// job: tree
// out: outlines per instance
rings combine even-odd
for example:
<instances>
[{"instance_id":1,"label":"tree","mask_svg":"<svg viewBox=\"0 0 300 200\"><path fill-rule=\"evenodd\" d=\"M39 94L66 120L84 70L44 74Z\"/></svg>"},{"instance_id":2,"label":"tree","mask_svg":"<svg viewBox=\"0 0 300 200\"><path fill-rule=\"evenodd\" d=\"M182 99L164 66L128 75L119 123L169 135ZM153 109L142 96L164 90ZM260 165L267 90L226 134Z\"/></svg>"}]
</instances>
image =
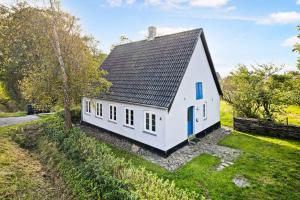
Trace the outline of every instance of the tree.
<instances>
[{"instance_id":1,"label":"tree","mask_svg":"<svg viewBox=\"0 0 300 200\"><path fill-rule=\"evenodd\" d=\"M283 84L278 77L277 74L283 67L278 67L272 64L267 65L263 65L251 66L252 70L250 70L244 65L239 65L237 69L224 79L222 83L223 84L222 88L223 88L224 97L232 103L235 110L239 116L253 118L260 118L268 120L275 120L275 113L282 111L283 99L282 91L284 90Z\"/></svg>"},{"instance_id":2,"label":"tree","mask_svg":"<svg viewBox=\"0 0 300 200\"><path fill-rule=\"evenodd\" d=\"M115 47L119 45L125 44L131 42L131 41L127 36L123 35L121 35L119 39L119 42L114 44L111 46L111 50Z\"/></svg>"},{"instance_id":3,"label":"tree","mask_svg":"<svg viewBox=\"0 0 300 200\"><path fill-rule=\"evenodd\" d=\"M71 128L72 124L71 119L70 107L70 103L68 79L68 74L67 76L66 68L62 54L60 41L57 30L57 23L59 19L57 14L59 14L59 9L58 2L54 2L54 0L49 0L51 7L51 19L53 36L52 39L52 45L59 64L61 71L62 75L63 89L64 109L65 125L67 130ZM72 22L69 28L70 32L71 31L73 27L72 28L73 24ZM56 3L57 8L57 12L54 3Z\"/></svg>"},{"instance_id":4,"label":"tree","mask_svg":"<svg viewBox=\"0 0 300 200\"><path fill-rule=\"evenodd\" d=\"M58 1L50 0L50 8L32 8L26 4L26 8L36 10L32 15L35 15L35 26L39 27L39 32L35 32L33 35L41 39L35 42L35 45L32 51L25 53L34 53L34 62L29 66L30 70L26 70L23 75L24 77L19 82L22 93L26 100L35 103L41 108L51 107L55 105L63 105L65 114L65 126L68 131L71 127L71 123L70 106L80 103L81 96L89 96L93 97L97 95L101 92L108 89L110 84L103 76L107 73L99 68L100 61L103 57L103 53L96 49L96 42L92 36L82 36L80 27L76 18L60 10Z\"/></svg>"},{"instance_id":5,"label":"tree","mask_svg":"<svg viewBox=\"0 0 300 200\"><path fill-rule=\"evenodd\" d=\"M296 43L294 46L294 47L293 51L298 52L296 53L300 54L300 43ZM300 69L300 57L299 57L297 63L297 67L299 71ZM297 27L298 31L300 31L300 26ZM297 37L300 39L300 35L299 33Z\"/></svg>"},{"instance_id":6,"label":"tree","mask_svg":"<svg viewBox=\"0 0 300 200\"><path fill-rule=\"evenodd\" d=\"M9 9L0 5L1 9L0 16L0 47L1 51L0 56L0 67L1 71L0 80L4 85L6 90L11 98L15 100L21 105L23 101L21 93L19 89L19 83L18 81L22 79L25 71L30 70L30 66L38 64L40 61L36 56L38 49L37 45L41 42L42 38L36 33L41 32L40 27L34 26L39 16L35 8L28 7L23 3Z\"/></svg>"},{"instance_id":7,"label":"tree","mask_svg":"<svg viewBox=\"0 0 300 200\"><path fill-rule=\"evenodd\" d=\"M227 97L233 105L233 106L237 112L238 115L244 117L257 118L258 116L257 110L259 109L259 105L258 107L257 102L258 95L254 87L257 81L256 77L252 75L253 73L249 71L247 67L244 65L238 65L238 68L233 72L231 72L229 76L224 79L225 84L226 82L226 86L225 88L223 84L223 89L224 97Z\"/></svg>"},{"instance_id":8,"label":"tree","mask_svg":"<svg viewBox=\"0 0 300 200\"><path fill-rule=\"evenodd\" d=\"M281 87L283 102L287 105L300 105L300 89L299 91L300 85L300 72L298 71L291 71L287 72L283 73L285 74L280 74L273 77L279 80L276 80L281 83Z\"/></svg>"}]
</instances>

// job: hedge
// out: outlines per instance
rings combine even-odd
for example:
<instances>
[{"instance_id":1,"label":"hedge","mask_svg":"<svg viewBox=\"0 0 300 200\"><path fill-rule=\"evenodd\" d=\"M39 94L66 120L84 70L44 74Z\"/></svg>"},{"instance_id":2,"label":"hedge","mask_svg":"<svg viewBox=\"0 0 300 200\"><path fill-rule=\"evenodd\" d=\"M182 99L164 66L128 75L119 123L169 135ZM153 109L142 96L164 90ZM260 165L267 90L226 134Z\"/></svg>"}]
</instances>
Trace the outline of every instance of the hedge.
<instances>
[{"instance_id":1,"label":"hedge","mask_svg":"<svg viewBox=\"0 0 300 200\"><path fill-rule=\"evenodd\" d=\"M78 128L74 127L67 135L63 131L64 124L61 118L56 117L43 125L43 131L44 135L38 140L37 146L44 158L53 166L57 168L72 191L74 195L80 199L105 199L109 200L126 199L149 199L153 200L168 199L173 200L204 199L204 197L192 192L177 188L173 182L159 178L154 174L149 172L142 168L133 166L130 162L115 156L107 145L100 143L95 139L88 136Z\"/></svg>"}]
</instances>

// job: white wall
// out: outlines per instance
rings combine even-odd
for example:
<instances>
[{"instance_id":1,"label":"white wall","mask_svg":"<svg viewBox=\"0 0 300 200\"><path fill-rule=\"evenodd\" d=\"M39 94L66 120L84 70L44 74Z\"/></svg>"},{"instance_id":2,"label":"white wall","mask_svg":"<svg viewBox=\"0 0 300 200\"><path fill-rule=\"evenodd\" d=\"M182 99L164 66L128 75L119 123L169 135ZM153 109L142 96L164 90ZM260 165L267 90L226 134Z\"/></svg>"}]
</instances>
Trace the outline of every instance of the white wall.
<instances>
[{"instance_id":1,"label":"white wall","mask_svg":"<svg viewBox=\"0 0 300 200\"><path fill-rule=\"evenodd\" d=\"M82 98L82 120L89 123L116 133L143 143L154 147L160 149L164 151L167 150L165 144L165 127L167 112L167 110L155 108L152 108L144 106L120 103L102 100L91 100L91 114L85 113L85 100L88 98ZM156 113L156 135L154 135L144 132L144 111L150 111ZM129 127L124 126L125 122L125 107L133 108L134 112L134 129ZM117 109L117 123L109 121L109 104L116 105ZM103 109L103 118L96 117L96 102L102 103Z\"/></svg>"},{"instance_id":2,"label":"white wall","mask_svg":"<svg viewBox=\"0 0 300 200\"><path fill-rule=\"evenodd\" d=\"M175 98L172 106L167 116L166 122L166 145L168 149L180 143L188 138L187 131L187 109L191 106L195 106L194 115L194 133L197 133L220 121L220 98L209 66L201 39L199 38L198 42L196 46L190 62L182 81L177 94ZM203 99L200 100L196 100L196 82L202 82L203 86ZM205 101L207 102L207 119L203 119L202 114L202 106Z\"/></svg>"}]
</instances>

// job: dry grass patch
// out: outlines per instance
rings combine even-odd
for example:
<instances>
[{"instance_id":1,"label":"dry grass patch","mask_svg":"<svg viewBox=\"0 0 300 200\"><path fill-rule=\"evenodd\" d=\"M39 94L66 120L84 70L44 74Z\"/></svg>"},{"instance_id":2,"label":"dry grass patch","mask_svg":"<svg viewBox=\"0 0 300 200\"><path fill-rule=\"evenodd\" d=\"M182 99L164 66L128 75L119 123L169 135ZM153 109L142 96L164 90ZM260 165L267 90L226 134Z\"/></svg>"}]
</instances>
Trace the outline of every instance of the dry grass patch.
<instances>
[{"instance_id":1,"label":"dry grass patch","mask_svg":"<svg viewBox=\"0 0 300 200\"><path fill-rule=\"evenodd\" d=\"M11 139L9 135L9 131L17 126L13 126L9 127L1 127L0 130L0 193L0 199L67 199L62 193L61 188L63 188L63 184L59 180L55 180L55 184L53 183L53 179L50 178L49 173L33 154L29 153L28 151L21 148L14 142Z\"/></svg>"}]
</instances>

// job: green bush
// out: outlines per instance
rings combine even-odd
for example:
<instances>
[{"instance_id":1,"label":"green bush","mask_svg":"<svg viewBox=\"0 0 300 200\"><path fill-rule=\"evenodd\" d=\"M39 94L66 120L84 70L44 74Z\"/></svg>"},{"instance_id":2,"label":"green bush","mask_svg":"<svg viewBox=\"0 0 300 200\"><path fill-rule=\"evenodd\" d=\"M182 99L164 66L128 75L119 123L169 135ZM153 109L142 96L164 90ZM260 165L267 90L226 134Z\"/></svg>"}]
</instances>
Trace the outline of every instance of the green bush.
<instances>
[{"instance_id":1,"label":"green bush","mask_svg":"<svg viewBox=\"0 0 300 200\"><path fill-rule=\"evenodd\" d=\"M111 200L116 199L134 199L129 192L123 189L122 183L120 181L112 179L111 177L106 177L99 173L95 178L95 176L84 163L77 162L69 158L61 151L57 147L57 143L49 141L48 137L44 137L39 140L38 144L38 148L42 157L47 161L48 161L48 165L57 169L73 194L76 199L107 199Z\"/></svg>"},{"instance_id":2,"label":"green bush","mask_svg":"<svg viewBox=\"0 0 300 200\"><path fill-rule=\"evenodd\" d=\"M166 181L159 178L155 175L141 168L134 167L129 163L117 157L112 153L110 148L105 145L100 143L95 139L87 136L78 128L73 128L68 134L64 134L63 129L64 125L62 119L57 118L45 124L43 128L46 137L41 139L38 146L45 158L58 168L63 177L75 195L81 199L152 199L178 199L182 200L193 199L199 199L198 195L176 188L173 182Z\"/></svg>"},{"instance_id":3,"label":"green bush","mask_svg":"<svg viewBox=\"0 0 300 200\"><path fill-rule=\"evenodd\" d=\"M74 107L70 109L71 113L71 117L72 123L76 123L80 122L81 118L81 108L79 107ZM64 110L60 111L59 110L58 115L62 118L64 118Z\"/></svg>"}]
</instances>

